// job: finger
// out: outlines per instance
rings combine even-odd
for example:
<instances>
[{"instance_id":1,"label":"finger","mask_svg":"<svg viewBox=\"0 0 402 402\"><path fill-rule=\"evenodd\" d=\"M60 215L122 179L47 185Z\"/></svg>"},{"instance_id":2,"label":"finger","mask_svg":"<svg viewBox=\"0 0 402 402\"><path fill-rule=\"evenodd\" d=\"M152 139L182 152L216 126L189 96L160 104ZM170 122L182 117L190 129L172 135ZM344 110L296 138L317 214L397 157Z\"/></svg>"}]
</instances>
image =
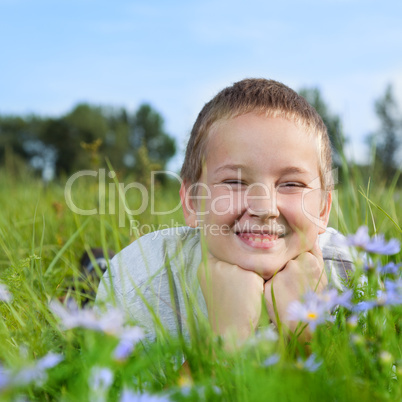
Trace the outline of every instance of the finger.
<instances>
[{"instance_id":1,"label":"finger","mask_svg":"<svg viewBox=\"0 0 402 402\"><path fill-rule=\"evenodd\" d=\"M302 271L304 276L308 273L314 277L319 277L324 269L324 263L321 251L319 248L313 249L309 252L306 252L301 254L294 260L289 261L288 266L291 267L293 262L293 276L297 272Z\"/></svg>"}]
</instances>

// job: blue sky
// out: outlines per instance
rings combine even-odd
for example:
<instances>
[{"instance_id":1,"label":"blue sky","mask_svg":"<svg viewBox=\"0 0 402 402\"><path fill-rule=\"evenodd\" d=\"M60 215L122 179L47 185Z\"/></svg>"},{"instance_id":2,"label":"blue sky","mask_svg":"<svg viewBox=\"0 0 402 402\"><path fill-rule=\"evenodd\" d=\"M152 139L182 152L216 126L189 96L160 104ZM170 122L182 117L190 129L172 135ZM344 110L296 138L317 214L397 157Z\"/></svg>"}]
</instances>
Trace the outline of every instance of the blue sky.
<instances>
[{"instance_id":1,"label":"blue sky","mask_svg":"<svg viewBox=\"0 0 402 402\"><path fill-rule=\"evenodd\" d=\"M237 80L247 77L264 77L279 80L295 89L318 86L331 109L342 117L345 131L350 140L349 154L361 161L367 155L363 138L377 127L373 101L383 94L387 83L392 83L402 109L402 1L338 0L274 1L264 0L164 1L42 0L0 0L0 113L58 115L65 113L79 102L126 107L133 111L142 102L150 102L164 117L168 132L176 137L181 151L170 166L175 169L180 166L183 148L192 125L201 107L219 90Z\"/></svg>"}]
</instances>

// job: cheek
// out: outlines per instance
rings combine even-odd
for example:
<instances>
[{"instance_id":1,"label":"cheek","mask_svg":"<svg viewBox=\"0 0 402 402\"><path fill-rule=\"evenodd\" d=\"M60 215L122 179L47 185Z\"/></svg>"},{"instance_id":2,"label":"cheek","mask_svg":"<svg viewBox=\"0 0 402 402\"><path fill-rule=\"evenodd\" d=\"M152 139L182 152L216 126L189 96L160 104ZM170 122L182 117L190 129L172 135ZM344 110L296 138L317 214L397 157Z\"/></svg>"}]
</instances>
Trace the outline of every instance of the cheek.
<instances>
[{"instance_id":1,"label":"cheek","mask_svg":"<svg viewBox=\"0 0 402 402\"><path fill-rule=\"evenodd\" d=\"M317 226L315 222L315 218L309 215L306 211L307 207L301 196L297 197L293 197L292 202L287 201L286 207L282 207L281 213L292 231L292 235L289 239L289 246L292 254L291 259L302 253L311 249L317 236ZM313 205L308 205L309 209Z\"/></svg>"},{"instance_id":2,"label":"cheek","mask_svg":"<svg viewBox=\"0 0 402 402\"><path fill-rule=\"evenodd\" d=\"M308 221L309 224L316 226L320 226L320 214L322 207L322 193L321 189L318 189L307 192L304 197L301 205L304 218Z\"/></svg>"},{"instance_id":3,"label":"cheek","mask_svg":"<svg viewBox=\"0 0 402 402\"><path fill-rule=\"evenodd\" d=\"M241 212L244 208L244 194L240 192L217 191L212 194L210 206L210 214L222 217L229 216L231 217Z\"/></svg>"},{"instance_id":4,"label":"cheek","mask_svg":"<svg viewBox=\"0 0 402 402\"><path fill-rule=\"evenodd\" d=\"M304 231L314 224L319 214L319 200L318 203L315 196L306 193L305 194L285 195L278 196L278 207L281 213L286 220L288 224L296 230L300 230Z\"/></svg>"}]
</instances>

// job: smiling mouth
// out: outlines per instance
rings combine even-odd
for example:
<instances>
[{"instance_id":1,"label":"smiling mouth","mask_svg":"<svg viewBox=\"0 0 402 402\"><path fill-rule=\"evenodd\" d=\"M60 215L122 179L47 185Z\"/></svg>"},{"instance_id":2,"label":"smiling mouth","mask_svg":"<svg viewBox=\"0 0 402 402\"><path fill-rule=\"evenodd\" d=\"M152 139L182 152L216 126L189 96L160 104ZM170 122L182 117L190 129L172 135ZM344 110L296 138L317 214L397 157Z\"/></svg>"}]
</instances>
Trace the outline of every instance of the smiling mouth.
<instances>
[{"instance_id":1,"label":"smiling mouth","mask_svg":"<svg viewBox=\"0 0 402 402\"><path fill-rule=\"evenodd\" d=\"M274 233L266 233L244 232L237 232L236 234L242 242L252 247L257 248L270 248L274 246L279 239L284 237L284 234Z\"/></svg>"},{"instance_id":2,"label":"smiling mouth","mask_svg":"<svg viewBox=\"0 0 402 402\"><path fill-rule=\"evenodd\" d=\"M245 232L236 232L236 235L242 238L243 239L247 239L252 241L261 242L263 242L261 243L273 241L278 239L284 237L284 234L270 233L265 233Z\"/></svg>"}]
</instances>

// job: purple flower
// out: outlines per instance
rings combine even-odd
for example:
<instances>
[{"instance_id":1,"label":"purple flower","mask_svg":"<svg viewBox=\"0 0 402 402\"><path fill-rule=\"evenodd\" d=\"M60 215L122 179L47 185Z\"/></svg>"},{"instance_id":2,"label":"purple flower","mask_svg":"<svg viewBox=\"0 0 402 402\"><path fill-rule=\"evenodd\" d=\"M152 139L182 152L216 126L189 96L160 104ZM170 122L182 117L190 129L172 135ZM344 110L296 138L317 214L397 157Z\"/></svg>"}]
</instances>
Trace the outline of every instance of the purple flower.
<instances>
[{"instance_id":1,"label":"purple flower","mask_svg":"<svg viewBox=\"0 0 402 402\"><path fill-rule=\"evenodd\" d=\"M62 355L50 352L38 361L37 366L38 369L43 370L49 369L54 367L64 360L64 358Z\"/></svg>"},{"instance_id":2,"label":"purple flower","mask_svg":"<svg viewBox=\"0 0 402 402\"><path fill-rule=\"evenodd\" d=\"M372 239L366 247L366 251L373 253L385 255L393 255L399 253L400 249L400 242L396 239L392 239L388 242L386 242L383 235L379 235Z\"/></svg>"},{"instance_id":3,"label":"purple flower","mask_svg":"<svg viewBox=\"0 0 402 402\"><path fill-rule=\"evenodd\" d=\"M363 301L359 303L353 307L353 311L358 312L362 312L367 311L375 307L389 305L397 305L402 304L402 279L399 279L396 281L385 280L385 290L379 290L377 293L377 299L368 301Z\"/></svg>"},{"instance_id":4,"label":"purple flower","mask_svg":"<svg viewBox=\"0 0 402 402\"><path fill-rule=\"evenodd\" d=\"M347 323L350 329L351 327L352 329L357 327L358 323L358 317L357 315L353 315L348 318Z\"/></svg>"},{"instance_id":5,"label":"purple flower","mask_svg":"<svg viewBox=\"0 0 402 402\"><path fill-rule=\"evenodd\" d=\"M136 344L145 337L143 329L139 327L124 326L124 315L120 310L114 309L109 309L105 314L101 315L97 314L95 310L91 309L79 309L75 302L71 302L65 307L58 302L52 300L50 307L54 314L60 318L64 329L70 329L78 327L85 328L110 334L120 339L120 341L114 352L114 358L117 360L126 360L132 352Z\"/></svg>"},{"instance_id":6,"label":"purple flower","mask_svg":"<svg viewBox=\"0 0 402 402\"><path fill-rule=\"evenodd\" d=\"M90 389L91 396L90 397L90 401L94 401L101 402L106 401L107 397L107 392L112 384L113 382L113 372L108 368L95 366L92 367L88 381Z\"/></svg>"},{"instance_id":7,"label":"purple flower","mask_svg":"<svg viewBox=\"0 0 402 402\"><path fill-rule=\"evenodd\" d=\"M351 297L352 299L353 291L350 289L349 289L337 296L336 301L335 299L336 305L338 305L344 307L350 310L350 309L352 309Z\"/></svg>"},{"instance_id":8,"label":"purple flower","mask_svg":"<svg viewBox=\"0 0 402 402\"><path fill-rule=\"evenodd\" d=\"M143 329L139 327L125 327L119 337L120 341L114 351L113 355L116 360L125 360L129 357L133 350L135 345L145 337Z\"/></svg>"},{"instance_id":9,"label":"purple flower","mask_svg":"<svg viewBox=\"0 0 402 402\"><path fill-rule=\"evenodd\" d=\"M380 274L390 274L394 275L398 273L399 269L402 265L402 264L395 264L394 262L390 262L384 266L378 265L377 270Z\"/></svg>"},{"instance_id":10,"label":"purple flower","mask_svg":"<svg viewBox=\"0 0 402 402\"><path fill-rule=\"evenodd\" d=\"M288 317L290 320L299 321L309 324L312 331L314 331L317 325L322 323L330 319L330 312L338 305L351 308L351 304L350 302L352 295L352 291L349 290L339 295L336 289L329 289L320 293L316 293L311 291L307 293L304 298L304 303L297 301L292 302L289 306L288 311Z\"/></svg>"},{"instance_id":11,"label":"purple flower","mask_svg":"<svg viewBox=\"0 0 402 402\"><path fill-rule=\"evenodd\" d=\"M13 300L13 296L9 291L7 286L1 283L0 284L0 301L3 301L9 303Z\"/></svg>"},{"instance_id":12,"label":"purple flower","mask_svg":"<svg viewBox=\"0 0 402 402\"><path fill-rule=\"evenodd\" d=\"M399 269L402 265L402 264L396 264L393 262L391 262L383 266L382 267L381 262L378 262L376 267L373 261L369 260L369 262L365 262L364 265L364 269L366 272L369 271L374 271L378 273L379 274L384 275L389 274L394 275L398 273Z\"/></svg>"},{"instance_id":13,"label":"purple flower","mask_svg":"<svg viewBox=\"0 0 402 402\"><path fill-rule=\"evenodd\" d=\"M65 306L56 301L52 301L50 304L50 308L54 314L60 318L64 329L71 329L76 327L80 327L94 330L111 334L117 334L121 332L124 322L124 317L122 311L115 309L109 309L106 313L99 317L93 309L79 309L75 302L71 301Z\"/></svg>"},{"instance_id":14,"label":"purple flower","mask_svg":"<svg viewBox=\"0 0 402 402\"><path fill-rule=\"evenodd\" d=\"M266 327L260 328L256 332L254 337L250 337L247 342L250 344L254 345L259 343L260 342L276 342L278 339L278 334L276 328L274 324L270 324L270 325Z\"/></svg>"},{"instance_id":15,"label":"purple flower","mask_svg":"<svg viewBox=\"0 0 402 402\"><path fill-rule=\"evenodd\" d=\"M310 292L305 296L308 301L310 297L314 301L315 298L317 303L321 303L325 306L325 310L332 311L336 306L340 306L348 308L352 307L351 306L351 300L353 293L350 289L346 291L339 294L336 289L328 289L320 293Z\"/></svg>"},{"instance_id":16,"label":"purple flower","mask_svg":"<svg viewBox=\"0 0 402 402\"><path fill-rule=\"evenodd\" d=\"M355 235L348 235L346 239L347 245L352 246L359 247L363 249L365 249L366 245L368 244L370 240L370 236L368 234L368 227L364 226L360 226Z\"/></svg>"},{"instance_id":17,"label":"purple flower","mask_svg":"<svg viewBox=\"0 0 402 402\"><path fill-rule=\"evenodd\" d=\"M288 319L305 323L309 324L310 328L314 331L317 325L323 323L327 319L328 313L325 307L325 303L319 303L317 299L311 298L304 303L298 301L294 301L289 305L288 310Z\"/></svg>"},{"instance_id":18,"label":"purple flower","mask_svg":"<svg viewBox=\"0 0 402 402\"><path fill-rule=\"evenodd\" d=\"M40 386L47 380L47 373L42 370L37 370L36 367L26 367L15 373L12 379L12 385L22 386L27 385L33 382Z\"/></svg>"},{"instance_id":19,"label":"purple flower","mask_svg":"<svg viewBox=\"0 0 402 402\"><path fill-rule=\"evenodd\" d=\"M355 312L359 313L360 312L364 312L369 310L377 306L377 302L375 301L364 301L357 303L354 307L353 305L352 311Z\"/></svg>"},{"instance_id":20,"label":"purple flower","mask_svg":"<svg viewBox=\"0 0 402 402\"><path fill-rule=\"evenodd\" d=\"M381 290L377 292L376 306L395 305L402 304L402 279L398 279L400 280L394 282L389 280L385 280L385 291Z\"/></svg>"},{"instance_id":21,"label":"purple flower","mask_svg":"<svg viewBox=\"0 0 402 402\"><path fill-rule=\"evenodd\" d=\"M134 392L130 390L126 389L122 393L121 397L120 402L166 402L170 401L170 399L164 396L153 395L145 393Z\"/></svg>"},{"instance_id":22,"label":"purple flower","mask_svg":"<svg viewBox=\"0 0 402 402\"><path fill-rule=\"evenodd\" d=\"M400 279L393 281L389 280L385 280L385 287L387 291L398 292L396 293L402 294L402 279Z\"/></svg>"},{"instance_id":23,"label":"purple flower","mask_svg":"<svg viewBox=\"0 0 402 402\"><path fill-rule=\"evenodd\" d=\"M121 340L115 349L113 353L113 356L115 360L122 361L126 360L131 354L134 348L134 347L133 343L123 340Z\"/></svg>"},{"instance_id":24,"label":"purple flower","mask_svg":"<svg viewBox=\"0 0 402 402\"><path fill-rule=\"evenodd\" d=\"M5 371L6 375L8 376L9 384L19 386L27 385L33 382L39 385L43 384L47 378L47 374L46 370L50 369L58 364L64 359L62 355L55 354L50 352L34 364L29 365L23 368L18 371L13 373L9 370Z\"/></svg>"},{"instance_id":25,"label":"purple flower","mask_svg":"<svg viewBox=\"0 0 402 402\"><path fill-rule=\"evenodd\" d=\"M323 309L327 310L331 310L336 304L338 293L336 289L328 289L324 291L319 293L318 293L311 291L307 292L304 297L306 303L319 304Z\"/></svg>"},{"instance_id":26,"label":"purple flower","mask_svg":"<svg viewBox=\"0 0 402 402\"><path fill-rule=\"evenodd\" d=\"M108 368L107 368L95 366L91 369L91 371L89 379L89 385L91 388L98 389L107 390L111 385L113 381L113 375L112 371Z\"/></svg>"},{"instance_id":27,"label":"purple flower","mask_svg":"<svg viewBox=\"0 0 402 402\"><path fill-rule=\"evenodd\" d=\"M322 365L322 361L320 361L316 360L316 358L315 354L311 354L304 362L301 358L298 358L296 366L301 369L303 369L310 372L315 372Z\"/></svg>"},{"instance_id":28,"label":"purple flower","mask_svg":"<svg viewBox=\"0 0 402 402\"><path fill-rule=\"evenodd\" d=\"M280 358L281 357L277 354L273 354L266 359L264 361L262 364L263 367L268 367L274 365L279 362Z\"/></svg>"},{"instance_id":29,"label":"purple flower","mask_svg":"<svg viewBox=\"0 0 402 402\"><path fill-rule=\"evenodd\" d=\"M400 249L400 242L396 239L392 239L388 242L386 242L382 234L375 236L371 239L368 233L368 228L365 226L361 226L357 231L355 235L351 235L347 236L346 243L347 245L357 247L362 249L368 252L385 255L391 255L399 253Z\"/></svg>"},{"instance_id":30,"label":"purple flower","mask_svg":"<svg viewBox=\"0 0 402 402\"><path fill-rule=\"evenodd\" d=\"M396 281L385 280L385 286L386 292L384 292L386 295L386 304L391 305L393 305L402 304L402 279L399 279Z\"/></svg>"},{"instance_id":31,"label":"purple flower","mask_svg":"<svg viewBox=\"0 0 402 402\"><path fill-rule=\"evenodd\" d=\"M0 390L1 390L7 387L10 381L10 376L7 370L5 370L1 365L0 368Z\"/></svg>"}]
</instances>

